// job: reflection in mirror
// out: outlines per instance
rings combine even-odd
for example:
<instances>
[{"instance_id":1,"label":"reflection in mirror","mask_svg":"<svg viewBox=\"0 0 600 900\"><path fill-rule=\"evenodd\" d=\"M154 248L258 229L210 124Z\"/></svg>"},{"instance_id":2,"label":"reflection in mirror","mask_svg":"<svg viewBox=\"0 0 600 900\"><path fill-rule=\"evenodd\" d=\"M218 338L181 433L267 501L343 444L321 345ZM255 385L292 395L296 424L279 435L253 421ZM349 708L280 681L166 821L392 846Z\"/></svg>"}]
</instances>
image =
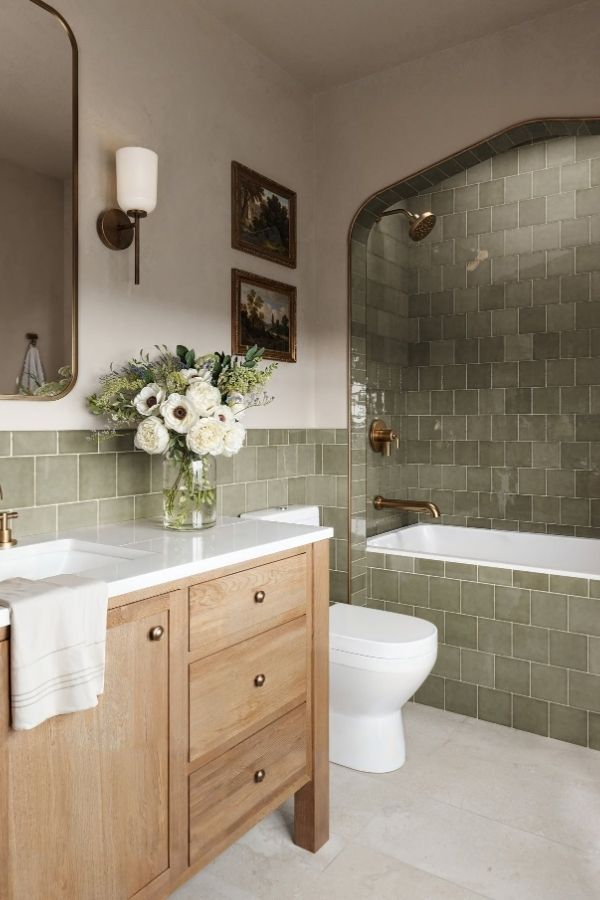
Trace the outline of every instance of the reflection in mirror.
<instances>
[{"instance_id":1,"label":"reflection in mirror","mask_svg":"<svg viewBox=\"0 0 600 900\"><path fill-rule=\"evenodd\" d=\"M74 380L76 337L77 236L76 195L77 139L77 51L73 34L56 11L39 0L2 0L0 15L0 394L4 399L53 398L69 390Z\"/></svg>"}]
</instances>

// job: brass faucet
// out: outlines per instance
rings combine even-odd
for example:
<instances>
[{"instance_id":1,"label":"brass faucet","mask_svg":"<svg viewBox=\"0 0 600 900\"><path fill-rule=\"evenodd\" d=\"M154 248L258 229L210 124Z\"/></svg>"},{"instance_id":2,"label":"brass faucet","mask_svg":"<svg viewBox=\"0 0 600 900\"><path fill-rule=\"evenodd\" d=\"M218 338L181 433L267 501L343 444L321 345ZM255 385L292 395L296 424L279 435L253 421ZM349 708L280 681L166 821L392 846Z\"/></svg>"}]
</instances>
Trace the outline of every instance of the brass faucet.
<instances>
[{"instance_id":1,"label":"brass faucet","mask_svg":"<svg viewBox=\"0 0 600 900\"><path fill-rule=\"evenodd\" d=\"M7 549L13 547L17 544L17 540L12 537L12 531L8 524L9 520L18 518L18 512L12 511L2 511L0 514L0 549ZM3 492L0 484L0 500L3 499Z\"/></svg>"},{"instance_id":2,"label":"brass faucet","mask_svg":"<svg viewBox=\"0 0 600 900\"><path fill-rule=\"evenodd\" d=\"M435 503L428 501L398 500L384 498L380 494L374 498L373 503L376 510L389 509L393 509L428 513L434 519L439 519L441 515L439 508Z\"/></svg>"}]
</instances>

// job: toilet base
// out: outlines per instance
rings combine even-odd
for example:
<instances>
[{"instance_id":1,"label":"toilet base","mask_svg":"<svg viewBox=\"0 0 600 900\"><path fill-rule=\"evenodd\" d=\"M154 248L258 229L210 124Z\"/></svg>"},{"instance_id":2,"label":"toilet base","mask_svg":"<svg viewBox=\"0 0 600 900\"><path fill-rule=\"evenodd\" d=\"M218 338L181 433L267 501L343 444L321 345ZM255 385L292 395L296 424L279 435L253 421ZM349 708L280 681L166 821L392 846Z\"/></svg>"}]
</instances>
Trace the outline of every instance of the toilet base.
<instances>
[{"instance_id":1,"label":"toilet base","mask_svg":"<svg viewBox=\"0 0 600 900\"><path fill-rule=\"evenodd\" d=\"M401 710L389 715L376 717L352 717L330 711L330 758L331 762L359 771L374 773L382 773L394 771L404 764L406 756L403 723Z\"/></svg>"}]
</instances>

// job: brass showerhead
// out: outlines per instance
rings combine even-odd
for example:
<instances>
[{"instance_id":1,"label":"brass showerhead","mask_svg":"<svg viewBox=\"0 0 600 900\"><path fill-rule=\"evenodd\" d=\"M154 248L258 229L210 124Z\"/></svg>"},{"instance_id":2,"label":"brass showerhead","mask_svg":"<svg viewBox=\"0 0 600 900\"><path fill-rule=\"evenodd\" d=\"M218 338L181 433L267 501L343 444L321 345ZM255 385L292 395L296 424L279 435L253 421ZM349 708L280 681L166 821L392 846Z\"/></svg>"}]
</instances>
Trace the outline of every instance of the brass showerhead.
<instances>
[{"instance_id":1,"label":"brass showerhead","mask_svg":"<svg viewBox=\"0 0 600 900\"><path fill-rule=\"evenodd\" d=\"M398 208L383 212L378 218L380 219L384 216L394 215L399 213L405 215L409 221L409 236L413 241L418 242L424 239L430 234L436 223L436 217L432 212L428 211L420 214L416 214L404 208Z\"/></svg>"}]
</instances>

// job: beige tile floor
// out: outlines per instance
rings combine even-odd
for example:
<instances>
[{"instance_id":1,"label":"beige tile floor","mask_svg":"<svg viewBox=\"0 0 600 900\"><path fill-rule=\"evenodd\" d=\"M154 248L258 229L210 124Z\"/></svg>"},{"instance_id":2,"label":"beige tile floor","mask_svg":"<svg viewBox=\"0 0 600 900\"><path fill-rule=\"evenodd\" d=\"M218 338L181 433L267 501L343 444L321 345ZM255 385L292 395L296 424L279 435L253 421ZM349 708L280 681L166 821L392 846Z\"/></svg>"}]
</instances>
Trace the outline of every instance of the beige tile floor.
<instances>
[{"instance_id":1,"label":"beige tile floor","mask_svg":"<svg viewBox=\"0 0 600 900\"><path fill-rule=\"evenodd\" d=\"M332 765L332 837L316 856L295 848L290 839L292 807L289 803L265 820L172 896L178 900L424 900L459 900L480 897L502 900L600 900L600 753L411 703L405 708L408 760L400 771L386 775L367 775Z\"/></svg>"}]
</instances>

